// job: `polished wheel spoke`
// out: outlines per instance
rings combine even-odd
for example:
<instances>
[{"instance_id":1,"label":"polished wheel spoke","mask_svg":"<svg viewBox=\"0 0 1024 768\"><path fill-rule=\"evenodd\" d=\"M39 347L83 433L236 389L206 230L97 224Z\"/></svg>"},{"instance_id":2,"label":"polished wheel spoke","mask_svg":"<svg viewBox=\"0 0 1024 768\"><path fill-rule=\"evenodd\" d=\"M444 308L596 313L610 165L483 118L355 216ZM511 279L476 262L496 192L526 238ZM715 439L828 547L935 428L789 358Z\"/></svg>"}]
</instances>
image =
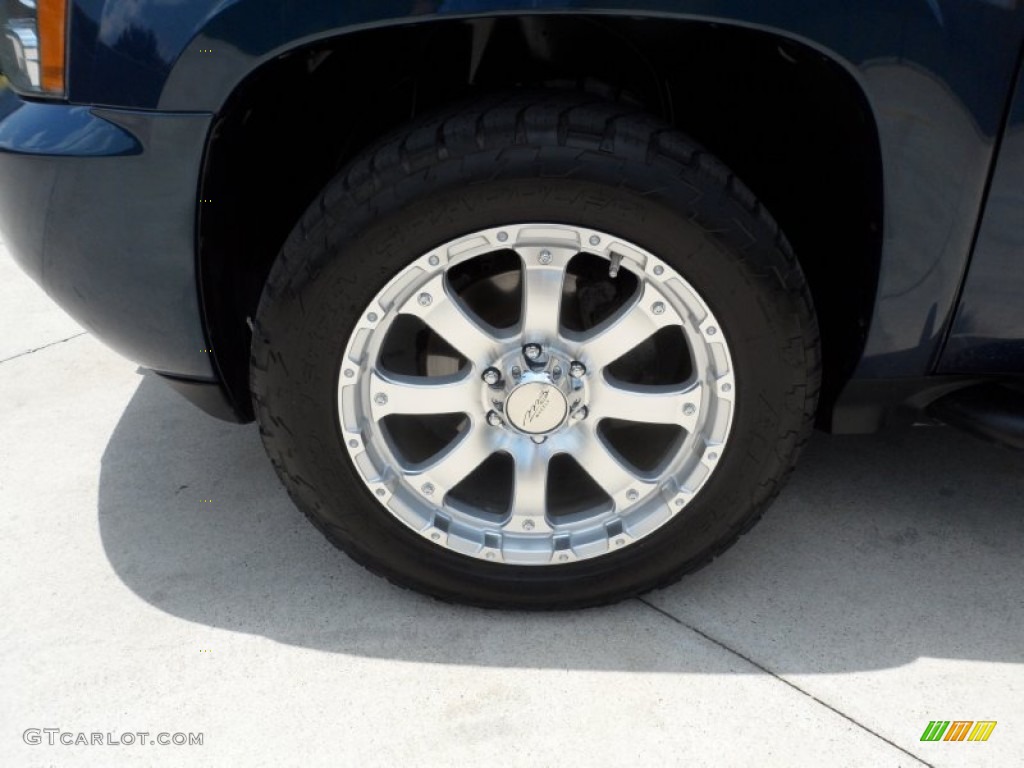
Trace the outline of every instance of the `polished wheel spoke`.
<instances>
[{"instance_id":1,"label":"polished wheel spoke","mask_svg":"<svg viewBox=\"0 0 1024 768\"><path fill-rule=\"evenodd\" d=\"M518 247L517 251L522 259L522 316L520 326L523 342L551 343L559 339L559 334L562 293L566 267L577 251L573 249L562 247Z\"/></svg>"},{"instance_id":2,"label":"polished wheel spoke","mask_svg":"<svg viewBox=\"0 0 1024 768\"><path fill-rule=\"evenodd\" d=\"M695 382L683 387L640 387L632 388L627 384L614 384L600 377L592 385L590 400L593 411L603 417L652 424L672 424L680 426L690 433L695 430L701 410L703 388L700 382Z\"/></svg>"},{"instance_id":3,"label":"polished wheel spoke","mask_svg":"<svg viewBox=\"0 0 1024 768\"><path fill-rule=\"evenodd\" d=\"M470 361L484 360L494 355L500 342L475 319L450 290L443 274L438 274L414 292L401 309L402 313L415 315Z\"/></svg>"},{"instance_id":4,"label":"polished wheel spoke","mask_svg":"<svg viewBox=\"0 0 1024 768\"><path fill-rule=\"evenodd\" d=\"M537 533L551 530L547 520L547 487L549 456L547 451L535 449L531 446L524 446L525 450L519 450L514 457L515 465L512 513L505 526L506 530L517 532L523 531Z\"/></svg>"},{"instance_id":5,"label":"polished wheel spoke","mask_svg":"<svg viewBox=\"0 0 1024 768\"><path fill-rule=\"evenodd\" d=\"M462 373L443 377L409 376L375 371L370 374L370 394L372 413L376 420L392 414L424 415L433 414L461 413L470 409L478 390L476 379Z\"/></svg>"},{"instance_id":6,"label":"polished wheel spoke","mask_svg":"<svg viewBox=\"0 0 1024 768\"><path fill-rule=\"evenodd\" d=\"M633 298L615 314L578 339L584 350L581 354L590 369L595 370L607 366L633 349L663 327L683 324L680 316L655 288L645 283Z\"/></svg>"},{"instance_id":7,"label":"polished wheel spoke","mask_svg":"<svg viewBox=\"0 0 1024 768\"><path fill-rule=\"evenodd\" d=\"M430 488L430 494L439 500L448 492L472 472L493 453L495 446L493 433L474 424L470 424L467 430L441 453L409 472L410 475L418 475L416 480L421 491L426 487Z\"/></svg>"}]
</instances>

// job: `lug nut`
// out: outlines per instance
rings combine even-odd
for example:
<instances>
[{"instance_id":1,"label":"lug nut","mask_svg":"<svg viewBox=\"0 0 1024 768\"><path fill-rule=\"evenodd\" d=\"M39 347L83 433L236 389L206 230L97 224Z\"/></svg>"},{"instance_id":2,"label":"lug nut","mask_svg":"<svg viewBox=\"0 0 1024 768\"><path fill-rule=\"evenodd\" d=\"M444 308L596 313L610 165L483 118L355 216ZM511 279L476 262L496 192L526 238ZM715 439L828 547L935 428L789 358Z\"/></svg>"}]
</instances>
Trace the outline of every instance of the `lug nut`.
<instances>
[{"instance_id":1,"label":"lug nut","mask_svg":"<svg viewBox=\"0 0 1024 768\"><path fill-rule=\"evenodd\" d=\"M490 386L496 386L501 380L501 376L499 371L495 367L490 367L483 372L482 377L483 381Z\"/></svg>"},{"instance_id":2,"label":"lug nut","mask_svg":"<svg viewBox=\"0 0 1024 768\"><path fill-rule=\"evenodd\" d=\"M577 410L573 412L572 419L576 421L581 421L586 419L589 413L587 406L580 406Z\"/></svg>"},{"instance_id":3,"label":"lug nut","mask_svg":"<svg viewBox=\"0 0 1024 768\"><path fill-rule=\"evenodd\" d=\"M546 440L548 436L542 435L535 435L530 438L536 444L543 444Z\"/></svg>"},{"instance_id":4,"label":"lug nut","mask_svg":"<svg viewBox=\"0 0 1024 768\"><path fill-rule=\"evenodd\" d=\"M528 360L535 361L540 357L542 352L541 347L537 344L528 344L523 347L523 354Z\"/></svg>"},{"instance_id":5,"label":"lug nut","mask_svg":"<svg viewBox=\"0 0 1024 768\"><path fill-rule=\"evenodd\" d=\"M500 416L497 412L492 410L493 411L489 411L486 418L489 425L496 427L502 426L504 422Z\"/></svg>"},{"instance_id":6,"label":"lug nut","mask_svg":"<svg viewBox=\"0 0 1024 768\"><path fill-rule=\"evenodd\" d=\"M570 366L569 372L571 377L578 379L583 377L587 371L585 365L577 361L573 361Z\"/></svg>"}]
</instances>

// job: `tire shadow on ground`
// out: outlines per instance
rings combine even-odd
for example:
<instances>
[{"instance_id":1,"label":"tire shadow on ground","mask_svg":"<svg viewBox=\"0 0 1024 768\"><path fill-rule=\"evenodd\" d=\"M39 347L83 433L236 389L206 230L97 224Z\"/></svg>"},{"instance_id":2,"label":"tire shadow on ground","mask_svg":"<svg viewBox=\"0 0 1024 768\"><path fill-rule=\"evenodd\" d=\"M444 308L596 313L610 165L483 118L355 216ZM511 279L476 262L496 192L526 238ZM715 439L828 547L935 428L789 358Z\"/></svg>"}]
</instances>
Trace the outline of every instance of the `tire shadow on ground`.
<instances>
[{"instance_id":1,"label":"tire shadow on ground","mask_svg":"<svg viewBox=\"0 0 1024 768\"><path fill-rule=\"evenodd\" d=\"M764 519L732 549L702 571L644 599L754 658L768 658L777 673L830 672L888 668L925 656L1009 662L1024 662L1024 568L1024 456L943 428L917 428L864 437L814 436L791 482ZM448 605L397 588L368 573L330 546L289 501L263 452L256 427L221 424L195 409L152 375L146 375L125 410L102 457L98 512L102 541L111 566L128 587L158 609L198 624L269 637L279 642L326 651L414 661L484 665L707 673L752 671L724 654L689 653L685 644L665 641L666 619L635 600L605 609L547 614L488 611Z\"/></svg>"}]
</instances>

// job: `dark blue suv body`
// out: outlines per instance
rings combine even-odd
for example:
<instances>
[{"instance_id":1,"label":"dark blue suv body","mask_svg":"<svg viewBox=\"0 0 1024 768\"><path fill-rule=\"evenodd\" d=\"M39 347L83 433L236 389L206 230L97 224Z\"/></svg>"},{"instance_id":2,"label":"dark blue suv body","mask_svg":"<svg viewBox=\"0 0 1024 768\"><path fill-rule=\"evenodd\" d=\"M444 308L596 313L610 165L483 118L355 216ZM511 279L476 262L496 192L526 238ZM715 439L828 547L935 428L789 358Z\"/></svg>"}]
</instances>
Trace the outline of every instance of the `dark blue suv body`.
<instances>
[{"instance_id":1,"label":"dark blue suv body","mask_svg":"<svg viewBox=\"0 0 1024 768\"><path fill-rule=\"evenodd\" d=\"M8 83L0 87L0 228L15 259L75 319L122 354L165 377L195 402L223 419L253 420L252 332L269 274L290 233L332 178L403 126L456 105L518 91L585 93L642 110L705 147L741 180L786 235L813 296L821 339L821 389L814 415L819 427L836 432L871 432L894 408L908 407L1010 442L1021 442L1020 384L1024 363L1024 7L1012 0L772 0L377 0L373 2L289 0L66 0L0 0L2 66Z\"/></svg>"}]
</instances>

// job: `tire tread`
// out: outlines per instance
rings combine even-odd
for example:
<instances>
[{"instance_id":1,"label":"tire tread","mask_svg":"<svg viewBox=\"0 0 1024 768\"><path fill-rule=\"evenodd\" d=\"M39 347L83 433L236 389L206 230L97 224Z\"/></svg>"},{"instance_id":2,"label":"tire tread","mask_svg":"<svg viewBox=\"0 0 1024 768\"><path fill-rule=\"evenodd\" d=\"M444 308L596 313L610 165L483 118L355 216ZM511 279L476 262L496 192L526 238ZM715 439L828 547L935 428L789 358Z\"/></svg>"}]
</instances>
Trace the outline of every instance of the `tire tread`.
<instances>
[{"instance_id":1,"label":"tire tread","mask_svg":"<svg viewBox=\"0 0 1024 768\"><path fill-rule=\"evenodd\" d=\"M811 434L821 379L820 339L812 298L798 261L782 231L751 191L717 159L666 124L628 105L605 101L581 92L526 92L492 96L472 104L458 105L422 121L414 128L389 136L358 158L320 194L302 217L269 274L254 327L251 366L252 398L265 448L294 502L326 537L336 542L335 526L312 512L318 508L314 487L292 469L285 434L295 434L274 411L268 391L267 372L274 366L286 367L285 354L274 351L274 341L258 319L265 305L281 294L298 294L294 285L307 282L318 268L314 260L297 258L300 244L322 238L327 253L337 224L331 213L342 197L359 206L373 206L374 200L412 174L427 172L441 161L492 151L499 162L503 152L555 145L609 160L628 161L673 168L678 179L694 187L695 201L703 194L690 182L701 177L723 192L716 204L712 235L727 244L781 296L797 299L799 332L791 337L785 359L793 369L805 372L804 380L793 385L785 399L791 420L800 426L781 435L774 449L775 470L757 486L747 514L737 521L707 553L681 564L658 580L599 598L524 606L503 600L481 599L435 589L429 593L439 600L491 608L572 609L612 603L670 585L711 563L760 520L785 484ZM403 588L413 588L403 575L353 549L347 553L370 571ZM697 222L706 229L713 223Z\"/></svg>"}]
</instances>

